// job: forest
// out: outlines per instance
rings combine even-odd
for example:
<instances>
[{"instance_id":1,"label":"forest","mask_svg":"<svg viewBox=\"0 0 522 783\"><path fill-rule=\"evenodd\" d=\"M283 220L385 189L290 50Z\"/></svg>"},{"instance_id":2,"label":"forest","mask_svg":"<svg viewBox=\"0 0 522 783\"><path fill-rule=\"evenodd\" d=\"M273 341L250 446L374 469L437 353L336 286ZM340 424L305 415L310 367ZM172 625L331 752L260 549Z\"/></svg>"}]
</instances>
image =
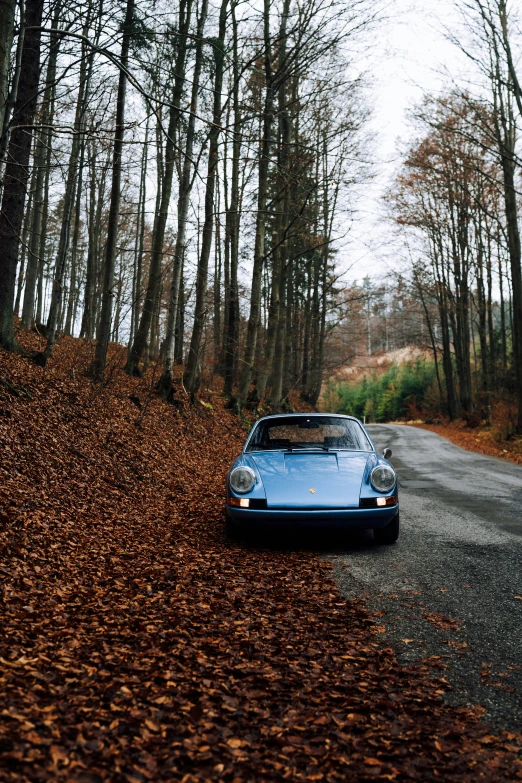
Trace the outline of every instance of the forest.
<instances>
[{"instance_id":1,"label":"forest","mask_svg":"<svg viewBox=\"0 0 522 783\"><path fill-rule=\"evenodd\" d=\"M0 783L252 783L392 781L399 783L511 783L522 780L520 628L522 617L520 489L522 485L522 287L520 221L522 90L521 20L507 0L403 0L424 20L429 5L444 8L453 22L440 31L463 68L446 73L436 89L423 84L404 119L405 131L386 160L379 155L387 120L375 72L387 68L385 35L402 0L51 0L1 0L0 10ZM260 414L329 410L365 418L373 444L344 449L325 440L298 454L289 442L276 452L282 504L237 495L247 524L230 537L231 465L256 457L242 454L247 433ZM384 543L379 531L399 530L399 494L404 535ZM371 482L384 467L392 482L386 491ZM294 508L288 500L291 485L302 493Z\"/></svg>"},{"instance_id":2,"label":"forest","mask_svg":"<svg viewBox=\"0 0 522 783\"><path fill-rule=\"evenodd\" d=\"M34 329L40 340L29 358L45 368L63 334L78 337L91 347L90 376L105 384L116 369L140 376L150 368L153 386L165 400L174 400L176 385L192 396L218 379L231 409L288 410L298 398L315 407L332 373L358 356L410 345L430 352L441 415L490 421L500 400L510 407L513 433L522 430L522 291L519 198L520 168L517 133L522 115L522 93L518 73L518 22L505 0L455 0L460 24L449 37L474 70L467 83L450 80L446 91L429 93L409 113L410 134L383 197L383 210L401 260L383 281L369 268L359 282L345 275L361 192L372 177L371 80L364 68L364 50L386 20L386 6L359 0L287 0L250 6L236 0L164 3L44 0L8 0L0 9L0 344L8 351L20 351L19 330Z\"/></svg>"},{"instance_id":3,"label":"forest","mask_svg":"<svg viewBox=\"0 0 522 783\"><path fill-rule=\"evenodd\" d=\"M223 376L224 390L237 409L265 398L277 409L295 387L313 404L320 395L330 295L335 284L335 246L352 184L362 175L362 129L366 115L359 73L347 55L350 40L361 38L375 16L366 3L328 0L251 8L234 0L215 5L182 0L176 9L160 3L84 4L31 1L4 6L1 74L3 87L2 242L0 343L9 350L17 349L13 313L22 329L35 328L46 343L33 359L45 366L60 335L74 335L93 343L92 375L102 381L107 373L107 346L112 341L128 349L122 364L131 376L154 364L157 387L166 399L172 398L175 368L183 364L182 383L189 394L197 391L204 373Z\"/></svg>"}]
</instances>

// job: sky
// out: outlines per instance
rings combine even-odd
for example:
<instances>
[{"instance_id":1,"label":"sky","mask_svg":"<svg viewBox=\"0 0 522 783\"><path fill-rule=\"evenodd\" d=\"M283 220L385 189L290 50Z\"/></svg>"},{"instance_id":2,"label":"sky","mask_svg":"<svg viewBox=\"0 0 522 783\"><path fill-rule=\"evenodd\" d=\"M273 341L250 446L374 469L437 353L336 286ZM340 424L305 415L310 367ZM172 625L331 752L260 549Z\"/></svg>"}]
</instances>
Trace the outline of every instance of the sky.
<instances>
[{"instance_id":1,"label":"sky","mask_svg":"<svg viewBox=\"0 0 522 783\"><path fill-rule=\"evenodd\" d=\"M393 0L388 7L388 17L379 30L370 54L368 69L371 82L369 98L372 109L370 129L374 136L372 155L375 159L372 182L365 188L348 242L341 250L341 264L347 271L345 277L348 281L359 280L367 274L375 279L401 267L401 248L393 245L392 232L386 220L382 200L383 194L399 164L399 140L406 143L411 133L408 124L407 111L420 101L425 91L437 91L450 84L453 77L465 74L468 64L458 48L445 39L444 26L454 29L457 19L454 3L450 0Z\"/></svg>"}]
</instances>

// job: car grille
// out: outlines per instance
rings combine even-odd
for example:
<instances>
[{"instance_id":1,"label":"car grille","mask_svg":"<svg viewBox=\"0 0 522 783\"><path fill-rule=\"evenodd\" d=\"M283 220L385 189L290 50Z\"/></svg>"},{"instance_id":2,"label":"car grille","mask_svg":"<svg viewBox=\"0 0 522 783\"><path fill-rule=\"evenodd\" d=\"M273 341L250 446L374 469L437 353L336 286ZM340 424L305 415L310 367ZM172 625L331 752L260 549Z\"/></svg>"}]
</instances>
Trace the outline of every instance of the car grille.
<instances>
[{"instance_id":1,"label":"car grille","mask_svg":"<svg viewBox=\"0 0 522 783\"><path fill-rule=\"evenodd\" d=\"M377 498L361 498L360 500L359 507L362 508L376 508L377 506Z\"/></svg>"},{"instance_id":2,"label":"car grille","mask_svg":"<svg viewBox=\"0 0 522 783\"><path fill-rule=\"evenodd\" d=\"M259 510L268 508L267 507L267 503L266 499L255 499L251 498L250 501L249 508L251 509L255 509Z\"/></svg>"}]
</instances>

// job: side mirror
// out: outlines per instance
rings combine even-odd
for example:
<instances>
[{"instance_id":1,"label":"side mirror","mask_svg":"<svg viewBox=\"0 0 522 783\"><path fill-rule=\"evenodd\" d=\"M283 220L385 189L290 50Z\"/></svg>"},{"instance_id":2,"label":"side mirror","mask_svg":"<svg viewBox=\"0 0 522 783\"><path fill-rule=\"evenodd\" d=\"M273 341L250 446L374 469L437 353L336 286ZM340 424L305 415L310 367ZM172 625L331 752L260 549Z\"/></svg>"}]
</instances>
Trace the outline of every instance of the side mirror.
<instances>
[{"instance_id":1,"label":"side mirror","mask_svg":"<svg viewBox=\"0 0 522 783\"><path fill-rule=\"evenodd\" d=\"M389 448L385 448L382 453L382 454L385 459L389 459L392 455L392 450Z\"/></svg>"}]
</instances>

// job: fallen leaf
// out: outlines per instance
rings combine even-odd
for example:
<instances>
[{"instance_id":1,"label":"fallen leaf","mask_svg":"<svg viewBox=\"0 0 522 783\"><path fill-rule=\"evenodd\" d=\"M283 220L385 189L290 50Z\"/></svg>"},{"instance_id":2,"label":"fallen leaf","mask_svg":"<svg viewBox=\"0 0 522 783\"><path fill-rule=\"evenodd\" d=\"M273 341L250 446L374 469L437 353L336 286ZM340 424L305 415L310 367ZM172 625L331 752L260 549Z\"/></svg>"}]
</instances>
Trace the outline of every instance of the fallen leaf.
<instances>
[{"instance_id":1,"label":"fallen leaf","mask_svg":"<svg viewBox=\"0 0 522 783\"><path fill-rule=\"evenodd\" d=\"M489 731L477 710L457 708L443 701L449 685L438 678L441 662L428 658L414 667L403 667L375 621L384 614L369 614L361 598L345 601L332 581L331 565L303 546L276 547L226 540L223 533L223 478L246 439L243 423L226 405L218 375L201 386L212 385L214 415L182 392L181 375L176 376L176 405L164 403L156 392L153 362L141 379L121 373L122 347L109 344L110 376L102 389L86 377L92 359L93 343L64 336L44 373L22 356L0 351L2 371L15 385L29 388L34 401L13 399L11 418L0 417L0 573L4 606L0 643L2 694L0 733L1 779L101 783L108 777L140 783L168 780L264 781L433 780L463 780L480 770L482 783L511 783L518 772L513 754L519 737ZM418 601L424 619L454 638L463 628L462 622L428 610ZM33 350L33 336L17 327L17 336L26 351ZM135 427L136 407L129 394L141 400L142 427ZM486 666L482 682L496 681ZM385 762L369 755L373 751L385 754ZM292 403L299 410L298 393L292 392Z\"/></svg>"}]
</instances>

